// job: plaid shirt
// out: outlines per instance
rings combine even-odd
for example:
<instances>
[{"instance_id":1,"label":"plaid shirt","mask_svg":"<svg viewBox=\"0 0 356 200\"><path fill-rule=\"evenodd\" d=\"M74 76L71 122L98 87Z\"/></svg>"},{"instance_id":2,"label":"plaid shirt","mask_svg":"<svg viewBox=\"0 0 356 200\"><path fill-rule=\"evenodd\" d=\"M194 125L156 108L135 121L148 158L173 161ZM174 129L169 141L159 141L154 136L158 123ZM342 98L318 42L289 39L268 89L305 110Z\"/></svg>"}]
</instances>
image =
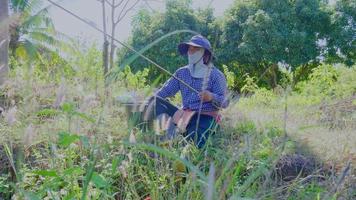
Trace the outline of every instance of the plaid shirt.
<instances>
[{"instance_id":1,"label":"plaid shirt","mask_svg":"<svg viewBox=\"0 0 356 200\"><path fill-rule=\"evenodd\" d=\"M179 90L181 93L183 104L183 109L188 109L198 111L199 109L201 99L198 94L191 90L186 86L182 83L173 77L171 77L157 93L157 96L164 98L170 97L175 95ZM226 79L224 75L221 71L214 67L211 71L208 84L206 90L210 91L213 95L213 100L210 102L204 102L202 105L202 111L206 111L206 112L219 110L215 107L224 107L224 103L225 97L227 90L227 84ZM191 76L188 66L179 68L174 75L188 84L196 90L200 92L202 91L202 86L203 78L195 78Z\"/></svg>"}]
</instances>

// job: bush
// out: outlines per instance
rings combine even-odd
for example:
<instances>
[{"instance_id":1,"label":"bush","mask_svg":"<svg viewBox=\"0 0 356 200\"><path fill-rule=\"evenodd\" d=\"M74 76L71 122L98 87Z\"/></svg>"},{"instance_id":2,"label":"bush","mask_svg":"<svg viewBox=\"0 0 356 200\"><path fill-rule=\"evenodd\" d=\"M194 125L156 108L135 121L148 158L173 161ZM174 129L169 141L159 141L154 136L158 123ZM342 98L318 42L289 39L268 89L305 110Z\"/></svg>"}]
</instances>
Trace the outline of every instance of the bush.
<instances>
[{"instance_id":1,"label":"bush","mask_svg":"<svg viewBox=\"0 0 356 200\"><path fill-rule=\"evenodd\" d=\"M313 70L312 74L309 76L308 80L301 82L296 85L296 91L303 96L310 98L315 98L315 104L323 100L329 100L337 98L338 99L350 96L356 93L356 66L349 68L342 66L335 66L323 64Z\"/></svg>"}]
</instances>

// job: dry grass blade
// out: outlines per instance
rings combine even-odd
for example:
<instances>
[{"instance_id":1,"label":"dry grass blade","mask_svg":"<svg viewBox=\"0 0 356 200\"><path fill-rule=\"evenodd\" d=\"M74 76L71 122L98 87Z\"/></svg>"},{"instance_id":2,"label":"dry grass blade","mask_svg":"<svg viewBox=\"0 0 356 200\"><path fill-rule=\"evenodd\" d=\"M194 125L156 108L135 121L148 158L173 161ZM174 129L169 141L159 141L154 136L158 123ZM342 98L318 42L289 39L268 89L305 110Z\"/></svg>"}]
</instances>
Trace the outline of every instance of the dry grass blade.
<instances>
[{"instance_id":1,"label":"dry grass blade","mask_svg":"<svg viewBox=\"0 0 356 200\"><path fill-rule=\"evenodd\" d=\"M5 39L5 40L0 41L0 47L5 44L5 42L9 41ZM1 65L0 69L2 67Z\"/></svg>"},{"instance_id":2,"label":"dry grass blade","mask_svg":"<svg viewBox=\"0 0 356 200\"><path fill-rule=\"evenodd\" d=\"M18 177L18 176L14 161L13 153L8 145L6 143L2 146L4 146L5 152L7 156L12 169L17 179Z\"/></svg>"},{"instance_id":3,"label":"dry grass blade","mask_svg":"<svg viewBox=\"0 0 356 200\"><path fill-rule=\"evenodd\" d=\"M347 177L349 170L350 172L351 166L351 160L349 160L347 164L339 177L339 178L336 185L335 186L333 190L332 189L333 194L335 194L343 183L344 183L346 177Z\"/></svg>"},{"instance_id":4,"label":"dry grass blade","mask_svg":"<svg viewBox=\"0 0 356 200\"><path fill-rule=\"evenodd\" d=\"M7 122L10 126L14 125L17 121L16 116L17 111L17 107L15 106L13 107L11 107L8 111L4 113L5 117L5 118Z\"/></svg>"}]
</instances>

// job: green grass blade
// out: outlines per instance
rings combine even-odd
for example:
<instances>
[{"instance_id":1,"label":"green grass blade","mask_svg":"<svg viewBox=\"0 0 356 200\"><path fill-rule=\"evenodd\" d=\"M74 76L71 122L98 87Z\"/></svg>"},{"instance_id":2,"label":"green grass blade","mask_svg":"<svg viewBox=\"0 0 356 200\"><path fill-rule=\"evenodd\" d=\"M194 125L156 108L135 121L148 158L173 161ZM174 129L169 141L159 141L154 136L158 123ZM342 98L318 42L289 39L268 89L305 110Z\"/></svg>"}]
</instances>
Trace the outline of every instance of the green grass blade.
<instances>
[{"instance_id":1,"label":"green grass blade","mask_svg":"<svg viewBox=\"0 0 356 200\"><path fill-rule=\"evenodd\" d=\"M164 156L173 160L177 160L183 163L190 171L194 173L200 178L202 182L207 183L208 178L205 175L202 171L201 171L194 165L190 162L185 159L181 158L180 157L180 156L173 153L169 151L151 144L143 144L135 143L135 144L127 142L124 142L124 145L129 146L135 147L139 149L152 151Z\"/></svg>"}]
</instances>

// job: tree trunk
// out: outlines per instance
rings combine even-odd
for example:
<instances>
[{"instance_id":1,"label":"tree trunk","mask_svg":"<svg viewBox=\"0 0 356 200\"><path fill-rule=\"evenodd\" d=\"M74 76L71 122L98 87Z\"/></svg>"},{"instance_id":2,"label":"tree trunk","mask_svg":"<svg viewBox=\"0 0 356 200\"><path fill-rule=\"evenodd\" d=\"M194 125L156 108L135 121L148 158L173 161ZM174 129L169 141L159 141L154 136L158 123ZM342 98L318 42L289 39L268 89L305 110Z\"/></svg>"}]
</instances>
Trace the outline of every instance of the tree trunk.
<instances>
[{"instance_id":1,"label":"tree trunk","mask_svg":"<svg viewBox=\"0 0 356 200\"><path fill-rule=\"evenodd\" d=\"M104 79L105 79L108 72L108 65L109 65L108 61L109 55L108 57L109 49L109 44L107 35L106 20L105 3L105 1L103 0L101 1L102 5L103 23L103 37L104 41L103 46L103 67Z\"/></svg>"},{"instance_id":2,"label":"tree trunk","mask_svg":"<svg viewBox=\"0 0 356 200\"><path fill-rule=\"evenodd\" d=\"M269 84L272 89L276 88L277 84L277 80L278 66L277 64L272 64L272 67L271 65L269 72L270 70L269 75Z\"/></svg>"},{"instance_id":3,"label":"tree trunk","mask_svg":"<svg viewBox=\"0 0 356 200\"><path fill-rule=\"evenodd\" d=\"M110 65L110 69L112 69L114 64L114 57L115 49L116 47L114 43L115 41L114 42L115 32L116 24L113 24L112 29L111 39L110 46L110 55L109 59Z\"/></svg>"},{"instance_id":4,"label":"tree trunk","mask_svg":"<svg viewBox=\"0 0 356 200\"><path fill-rule=\"evenodd\" d=\"M109 64L108 61L109 55L108 57L109 49L109 42L106 40L105 39L103 46L103 64L104 74L104 78L107 74L108 72L108 68Z\"/></svg>"},{"instance_id":5,"label":"tree trunk","mask_svg":"<svg viewBox=\"0 0 356 200\"><path fill-rule=\"evenodd\" d=\"M109 58L110 62L110 68L111 70L114 66L114 59L115 47L116 49L115 44L111 43L110 54L110 60Z\"/></svg>"},{"instance_id":6,"label":"tree trunk","mask_svg":"<svg viewBox=\"0 0 356 200\"><path fill-rule=\"evenodd\" d=\"M277 64L274 64L273 69L273 83L272 88L276 88L277 87L277 83L278 81L277 80L278 66Z\"/></svg>"},{"instance_id":7,"label":"tree trunk","mask_svg":"<svg viewBox=\"0 0 356 200\"><path fill-rule=\"evenodd\" d=\"M8 55L9 35L9 21L8 4L8 0L0 0L0 84L1 86L4 82L7 76L9 71L8 60Z\"/></svg>"},{"instance_id":8,"label":"tree trunk","mask_svg":"<svg viewBox=\"0 0 356 200\"><path fill-rule=\"evenodd\" d=\"M11 22L11 26L9 26L9 34L10 38L9 43L9 50L11 53L15 53L16 50L18 46L19 42L20 35L19 32L20 31L17 23L12 24L12 20Z\"/></svg>"},{"instance_id":9,"label":"tree trunk","mask_svg":"<svg viewBox=\"0 0 356 200\"><path fill-rule=\"evenodd\" d=\"M111 11L111 36L110 49L109 62L109 66L111 70L113 67L113 63L115 48L114 40L115 36L115 31L117 23L115 21L115 10L116 12L115 5L116 4L115 0L112 0Z\"/></svg>"}]
</instances>

